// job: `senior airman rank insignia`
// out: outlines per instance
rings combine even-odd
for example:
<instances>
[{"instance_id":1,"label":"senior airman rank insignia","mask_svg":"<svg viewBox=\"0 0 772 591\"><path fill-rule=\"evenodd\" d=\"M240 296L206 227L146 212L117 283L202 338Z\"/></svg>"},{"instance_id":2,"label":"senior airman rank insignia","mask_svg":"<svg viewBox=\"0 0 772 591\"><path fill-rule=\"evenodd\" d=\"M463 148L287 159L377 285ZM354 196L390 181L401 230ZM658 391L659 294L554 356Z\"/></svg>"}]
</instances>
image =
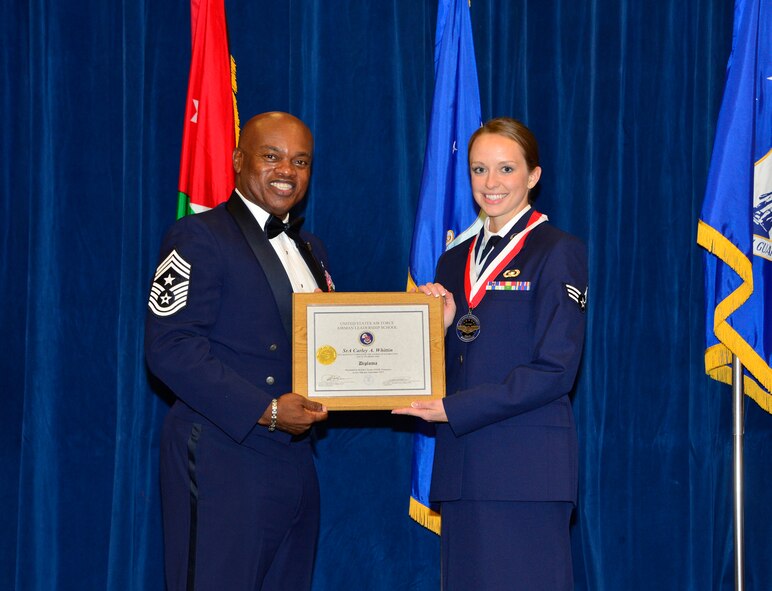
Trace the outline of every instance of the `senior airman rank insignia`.
<instances>
[{"instance_id":1,"label":"senior airman rank insignia","mask_svg":"<svg viewBox=\"0 0 772 591\"><path fill-rule=\"evenodd\" d=\"M176 251L172 251L158 266L151 287L148 306L153 313L158 316L169 316L180 310L186 305L191 267Z\"/></svg>"},{"instance_id":2,"label":"senior airman rank insignia","mask_svg":"<svg viewBox=\"0 0 772 591\"><path fill-rule=\"evenodd\" d=\"M581 292L577 287L564 283L563 285L569 298L578 304L581 312L585 312L586 308L588 288L585 288L584 292Z\"/></svg>"}]
</instances>

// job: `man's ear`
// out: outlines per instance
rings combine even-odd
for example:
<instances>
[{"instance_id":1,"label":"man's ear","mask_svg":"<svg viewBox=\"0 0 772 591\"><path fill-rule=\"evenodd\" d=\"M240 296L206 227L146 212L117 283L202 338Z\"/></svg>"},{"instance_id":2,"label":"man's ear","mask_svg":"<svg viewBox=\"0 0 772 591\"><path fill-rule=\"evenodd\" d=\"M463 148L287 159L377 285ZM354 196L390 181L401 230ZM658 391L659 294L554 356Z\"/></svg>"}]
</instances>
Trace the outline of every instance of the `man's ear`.
<instances>
[{"instance_id":1,"label":"man's ear","mask_svg":"<svg viewBox=\"0 0 772 591\"><path fill-rule=\"evenodd\" d=\"M243 159L243 153L240 148L236 147L233 152L232 157L233 168L236 173L240 173L242 167Z\"/></svg>"}]
</instances>

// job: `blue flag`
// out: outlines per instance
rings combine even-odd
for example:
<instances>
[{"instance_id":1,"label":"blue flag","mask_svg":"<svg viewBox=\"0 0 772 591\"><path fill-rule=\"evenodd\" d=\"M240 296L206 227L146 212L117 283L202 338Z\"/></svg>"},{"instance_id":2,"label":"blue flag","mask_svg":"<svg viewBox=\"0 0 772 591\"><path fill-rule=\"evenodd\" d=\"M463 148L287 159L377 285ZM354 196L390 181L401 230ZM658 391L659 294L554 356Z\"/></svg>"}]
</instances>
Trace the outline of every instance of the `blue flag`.
<instances>
[{"instance_id":1,"label":"blue flag","mask_svg":"<svg viewBox=\"0 0 772 591\"><path fill-rule=\"evenodd\" d=\"M431 117L409 263L408 289L433 280L437 261L444 250L478 231L481 226L471 192L468 169L467 144L470 135L481 126L480 102L468 0L439 0L435 44L435 85ZM439 534L440 521L438 512L429 505L429 490L434 449L433 426L421 423L414 439L413 464L413 477L410 505L410 517Z\"/></svg>"},{"instance_id":2,"label":"blue flag","mask_svg":"<svg viewBox=\"0 0 772 591\"><path fill-rule=\"evenodd\" d=\"M772 5L766 0L737 0L735 5L733 46L727 70L726 86L719 118L703 208L698 227L697 242L709 251L705 258L707 323L706 372L715 379L727 383L732 383L732 355L736 355L745 369L743 390L768 412L772 412L772 294L766 295L767 288L772 290Z\"/></svg>"}]
</instances>

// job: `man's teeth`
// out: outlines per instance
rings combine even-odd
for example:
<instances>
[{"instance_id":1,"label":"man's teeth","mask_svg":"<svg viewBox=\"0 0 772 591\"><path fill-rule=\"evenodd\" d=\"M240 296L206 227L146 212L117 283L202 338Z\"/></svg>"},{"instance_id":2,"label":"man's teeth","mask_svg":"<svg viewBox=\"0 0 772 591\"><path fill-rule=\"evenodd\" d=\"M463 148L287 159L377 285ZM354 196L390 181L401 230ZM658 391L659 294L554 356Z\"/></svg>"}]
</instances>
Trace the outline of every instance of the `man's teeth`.
<instances>
[{"instance_id":1,"label":"man's teeth","mask_svg":"<svg viewBox=\"0 0 772 591\"><path fill-rule=\"evenodd\" d=\"M280 190L285 191L291 190L294 186L290 183L286 182L273 182L270 184Z\"/></svg>"}]
</instances>

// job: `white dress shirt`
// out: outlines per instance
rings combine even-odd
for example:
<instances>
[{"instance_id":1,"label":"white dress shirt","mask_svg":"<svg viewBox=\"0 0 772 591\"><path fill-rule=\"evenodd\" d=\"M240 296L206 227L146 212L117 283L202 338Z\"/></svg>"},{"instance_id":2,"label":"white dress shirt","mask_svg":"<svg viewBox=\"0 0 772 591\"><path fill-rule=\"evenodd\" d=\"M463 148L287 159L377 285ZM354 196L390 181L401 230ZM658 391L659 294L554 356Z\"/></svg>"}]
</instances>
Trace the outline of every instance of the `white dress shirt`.
<instances>
[{"instance_id":1,"label":"white dress shirt","mask_svg":"<svg viewBox=\"0 0 772 591\"><path fill-rule=\"evenodd\" d=\"M284 231L268 241L277 254L289 278L294 292L313 292L318 286L304 259L298 250L297 245ZM248 208L260 226L264 230L270 214L256 204L248 200L236 189L236 192ZM288 213L282 221L286 224L290 218Z\"/></svg>"},{"instance_id":2,"label":"white dress shirt","mask_svg":"<svg viewBox=\"0 0 772 591\"><path fill-rule=\"evenodd\" d=\"M496 232L491 231L489 227L491 219L486 217L483 227L483 236L482 243L477 250L474 262L474 274L475 278L479 278L479 272L483 268L486 261L491 255L492 250L486 254L485 258L482 258L482 254L491 236L497 236L504 238L518 221L532 208L528 204L524 209L519 212L498 231Z\"/></svg>"}]
</instances>

